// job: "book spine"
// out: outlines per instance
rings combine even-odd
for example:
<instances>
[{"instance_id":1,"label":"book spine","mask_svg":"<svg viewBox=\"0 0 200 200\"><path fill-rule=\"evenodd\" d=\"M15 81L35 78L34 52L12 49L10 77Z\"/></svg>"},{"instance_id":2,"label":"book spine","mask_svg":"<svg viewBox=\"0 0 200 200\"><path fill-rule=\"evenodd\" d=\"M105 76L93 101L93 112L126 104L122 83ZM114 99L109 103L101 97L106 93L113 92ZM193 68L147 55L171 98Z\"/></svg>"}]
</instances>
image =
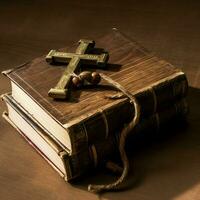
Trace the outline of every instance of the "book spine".
<instances>
[{"instance_id":1,"label":"book spine","mask_svg":"<svg viewBox=\"0 0 200 200\"><path fill-rule=\"evenodd\" d=\"M141 120L137 126L136 124L135 130L134 130L136 134L142 132L149 131L150 129L154 131L152 132L158 132L167 124L172 123L173 125L173 121L176 119L182 119L186 117L189 111L188 104L185 98L182 99L175 103L171 106L165 107L167 108L159 113L156 113L151 116L147 118L141 119Z\"/></svg>"},{"instance_id":2,"label":"book spine","mask_svg":"<svg viewBox=\"0 0 200 200\"><path fill-rule=\"evenodd\" d=\"M67 158L66 165L70 166L71 174L69 181L84 174L88 173L91 169L99 167L104 165L108 160L112 160L113 156L119 155L118 148L118 134L114 134L109 136L108 138L103 141L99 141L90 145L84 148L80 151L78 153L74 154ZM143 132L151 130L151 132L157 132L163 128L170 123L172 124L177 122L178 119L183 118L187 115L188 111L188 105L185 99L182 99L167 108L161 112L155 114L145 119L142 119L140 122L130 134L131 135L141 134Z\"/></svg>"},{"instance_id":3,"label":"book spine","mask_svg":"<svg viewBox=\"0 0 200 200\"><path fill-rule=\"evenodd\" d=\"M71 138L72 148L72 155L78 151L86 146L91 144L96 141L103 140L118 130L122 128L124 124L131 120L134 115L134 109L131 103L127 99L116 106L97 112L96 115L81 122L82 123L75 124L68 128L68 132ZM181 74L170 80L149 88L146 90L135 95L140 105L141 109L141 119L145 118L152 115L153 113L161 111L166 107L177 100L187 95L188 85L187 80L185 74Z\"/></svg>"},{"instance_id":4,"label":"book spine","mask_svg":"<svg viewBox=\"0 0 200 200\"><path fill-rule=\"evenodd\" d=\"M105 141L106 142L101 142L91 145L88 147L86 147L77 153L70 156L66 155L62 158L64 162L66 167L66 171L68 172L68 176L66 180L66 181L70 182L70 181L83 175L92 171L89 171L95 169L99 168L105 164L106 160L109 160L113 154L118 153L118 149L116 145L116 138L112 137L112 139L110 136L110 139Z\"/></svg>"}]
</instances>

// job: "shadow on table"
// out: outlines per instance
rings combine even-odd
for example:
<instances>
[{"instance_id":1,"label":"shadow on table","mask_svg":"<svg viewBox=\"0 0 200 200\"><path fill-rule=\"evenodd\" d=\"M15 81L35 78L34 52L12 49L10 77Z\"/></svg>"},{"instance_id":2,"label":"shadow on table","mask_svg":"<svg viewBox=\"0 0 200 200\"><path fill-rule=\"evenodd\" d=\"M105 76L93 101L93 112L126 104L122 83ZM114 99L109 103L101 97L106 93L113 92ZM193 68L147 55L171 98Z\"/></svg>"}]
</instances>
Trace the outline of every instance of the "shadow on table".
<instances>
[{"instance_id":1,"label":"shadow on table","mask_svg":"<svg viewBox=\"0 0 200 200\"><path fill-rule=\"evenodd\" d=\"M139 135L130 139L127 146L127 151L130 159L131 169L130 174L126 183L125 187L123 187L126 192L109 192L102 195L108 199L128 199L133 197L136 199L172 199L175 197L180 195L200 182L200 128L199 124L200 116L200 90L190 87L189 90L188 100L190 107L190 112L188 118L187 123L182 122L170 124L165 130L161 130L158 134L151 134L153 133ZM74 186L87 191L87 185L91 183L98 184L102 184L111 182L117 178L114 175L104 171L96 172L92 175L83 178L85 179L80 181Z\"/></svg>"}]
</instances>

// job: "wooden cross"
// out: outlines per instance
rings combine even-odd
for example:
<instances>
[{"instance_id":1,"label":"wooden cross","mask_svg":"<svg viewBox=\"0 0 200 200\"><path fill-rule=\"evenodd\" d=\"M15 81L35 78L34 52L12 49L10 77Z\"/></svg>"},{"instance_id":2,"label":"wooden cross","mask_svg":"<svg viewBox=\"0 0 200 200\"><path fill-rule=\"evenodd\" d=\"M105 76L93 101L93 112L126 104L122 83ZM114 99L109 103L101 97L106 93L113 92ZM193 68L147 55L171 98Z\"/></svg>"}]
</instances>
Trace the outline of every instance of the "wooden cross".
<instances>
[{"instance_id":1,"label":"wooden cross","mask_svg":"<svg viewBox=\"0 0 200 200\"><path fill-rule=\"evenodd\" d=\"M95 43L96 42L89 40L82 39L79 41L79 45L75 53L73 53L59 52L55 50L51 50L46 57L46 61L50 63L54 63L59 62L64 63L68 63L67 67L61 77L59 81L55 87L50 89L48 93L49 96L53 98L59 99L63 99L67 98L69 90L67 87L68 87L70 83L72 78L72 74L76 72L79 68L81 63L82 64L91 65L95 65L101 68L104 68L109 58L108 53L103 53L99 55L95 54L88 54L93 47L94 49Z\"/></svg>"}]
</instances>

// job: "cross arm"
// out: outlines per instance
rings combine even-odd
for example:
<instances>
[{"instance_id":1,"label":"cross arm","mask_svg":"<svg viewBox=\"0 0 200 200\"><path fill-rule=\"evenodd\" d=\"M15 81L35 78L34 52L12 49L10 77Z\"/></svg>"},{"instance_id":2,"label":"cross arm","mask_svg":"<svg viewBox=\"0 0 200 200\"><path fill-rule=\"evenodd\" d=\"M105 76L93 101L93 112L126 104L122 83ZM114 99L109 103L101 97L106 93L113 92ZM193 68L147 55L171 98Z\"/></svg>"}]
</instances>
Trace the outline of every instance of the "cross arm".
<instances>
[{"instance_id":1,"label":"cross arm","mask_svg":"<svg viewBox=\"0 0 200 200\"><path fill-rule=\"evenodd\" d=\"M50 63L55 62L65 63L69 63L72 58L75 57L79 57L79 58L83 64L94 65L98 65L104 67L109 58L109 57L108 53L103 53L99 55L93 54L81 54L73 53L59 52L55 50L51 50L47 56L46 57L46 61Z\"/></svg>"}]
</instances>

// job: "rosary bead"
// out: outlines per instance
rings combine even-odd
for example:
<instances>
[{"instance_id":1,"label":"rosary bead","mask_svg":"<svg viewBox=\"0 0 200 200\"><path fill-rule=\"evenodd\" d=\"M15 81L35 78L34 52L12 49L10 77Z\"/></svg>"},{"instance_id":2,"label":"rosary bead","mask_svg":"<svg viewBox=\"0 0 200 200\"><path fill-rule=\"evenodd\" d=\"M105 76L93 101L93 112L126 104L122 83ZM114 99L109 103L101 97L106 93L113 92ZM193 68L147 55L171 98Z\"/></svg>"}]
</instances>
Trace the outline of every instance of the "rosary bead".
<instances>
[{"instance_id":1,"label":"rosary bead","mask_svg":"<svg viewBox=\"0 0 200 200\"><path fill-rule=\"evenodd\" d=\"M92 80L92 73L88 71L84 71L80 73L79 76L81 80L85 80L89 82L93 81Z\"/></svg>"},{"instance_id":2,"label":"rosary bead","mask_svg":"<svg viewBox=\"0 0 200 200\"><path fill-rule=\"evenodd\" d=\"M72 78L72 82L74 86L79 87L82 85L82 81L78 76L77 78L76 76Z\"/></svg>"},{"instance_id":3,"label":"rosary bead","mask_svg":"<svg viewBox=\"0 0 200 200\"><path fill-rule=\"evenodd\" d=\"M91 83L95 85L96 85L101 81L101 77L99 73L95 72L93 72L92 75L92 79Z\"/></svg>"}]
</instances>

